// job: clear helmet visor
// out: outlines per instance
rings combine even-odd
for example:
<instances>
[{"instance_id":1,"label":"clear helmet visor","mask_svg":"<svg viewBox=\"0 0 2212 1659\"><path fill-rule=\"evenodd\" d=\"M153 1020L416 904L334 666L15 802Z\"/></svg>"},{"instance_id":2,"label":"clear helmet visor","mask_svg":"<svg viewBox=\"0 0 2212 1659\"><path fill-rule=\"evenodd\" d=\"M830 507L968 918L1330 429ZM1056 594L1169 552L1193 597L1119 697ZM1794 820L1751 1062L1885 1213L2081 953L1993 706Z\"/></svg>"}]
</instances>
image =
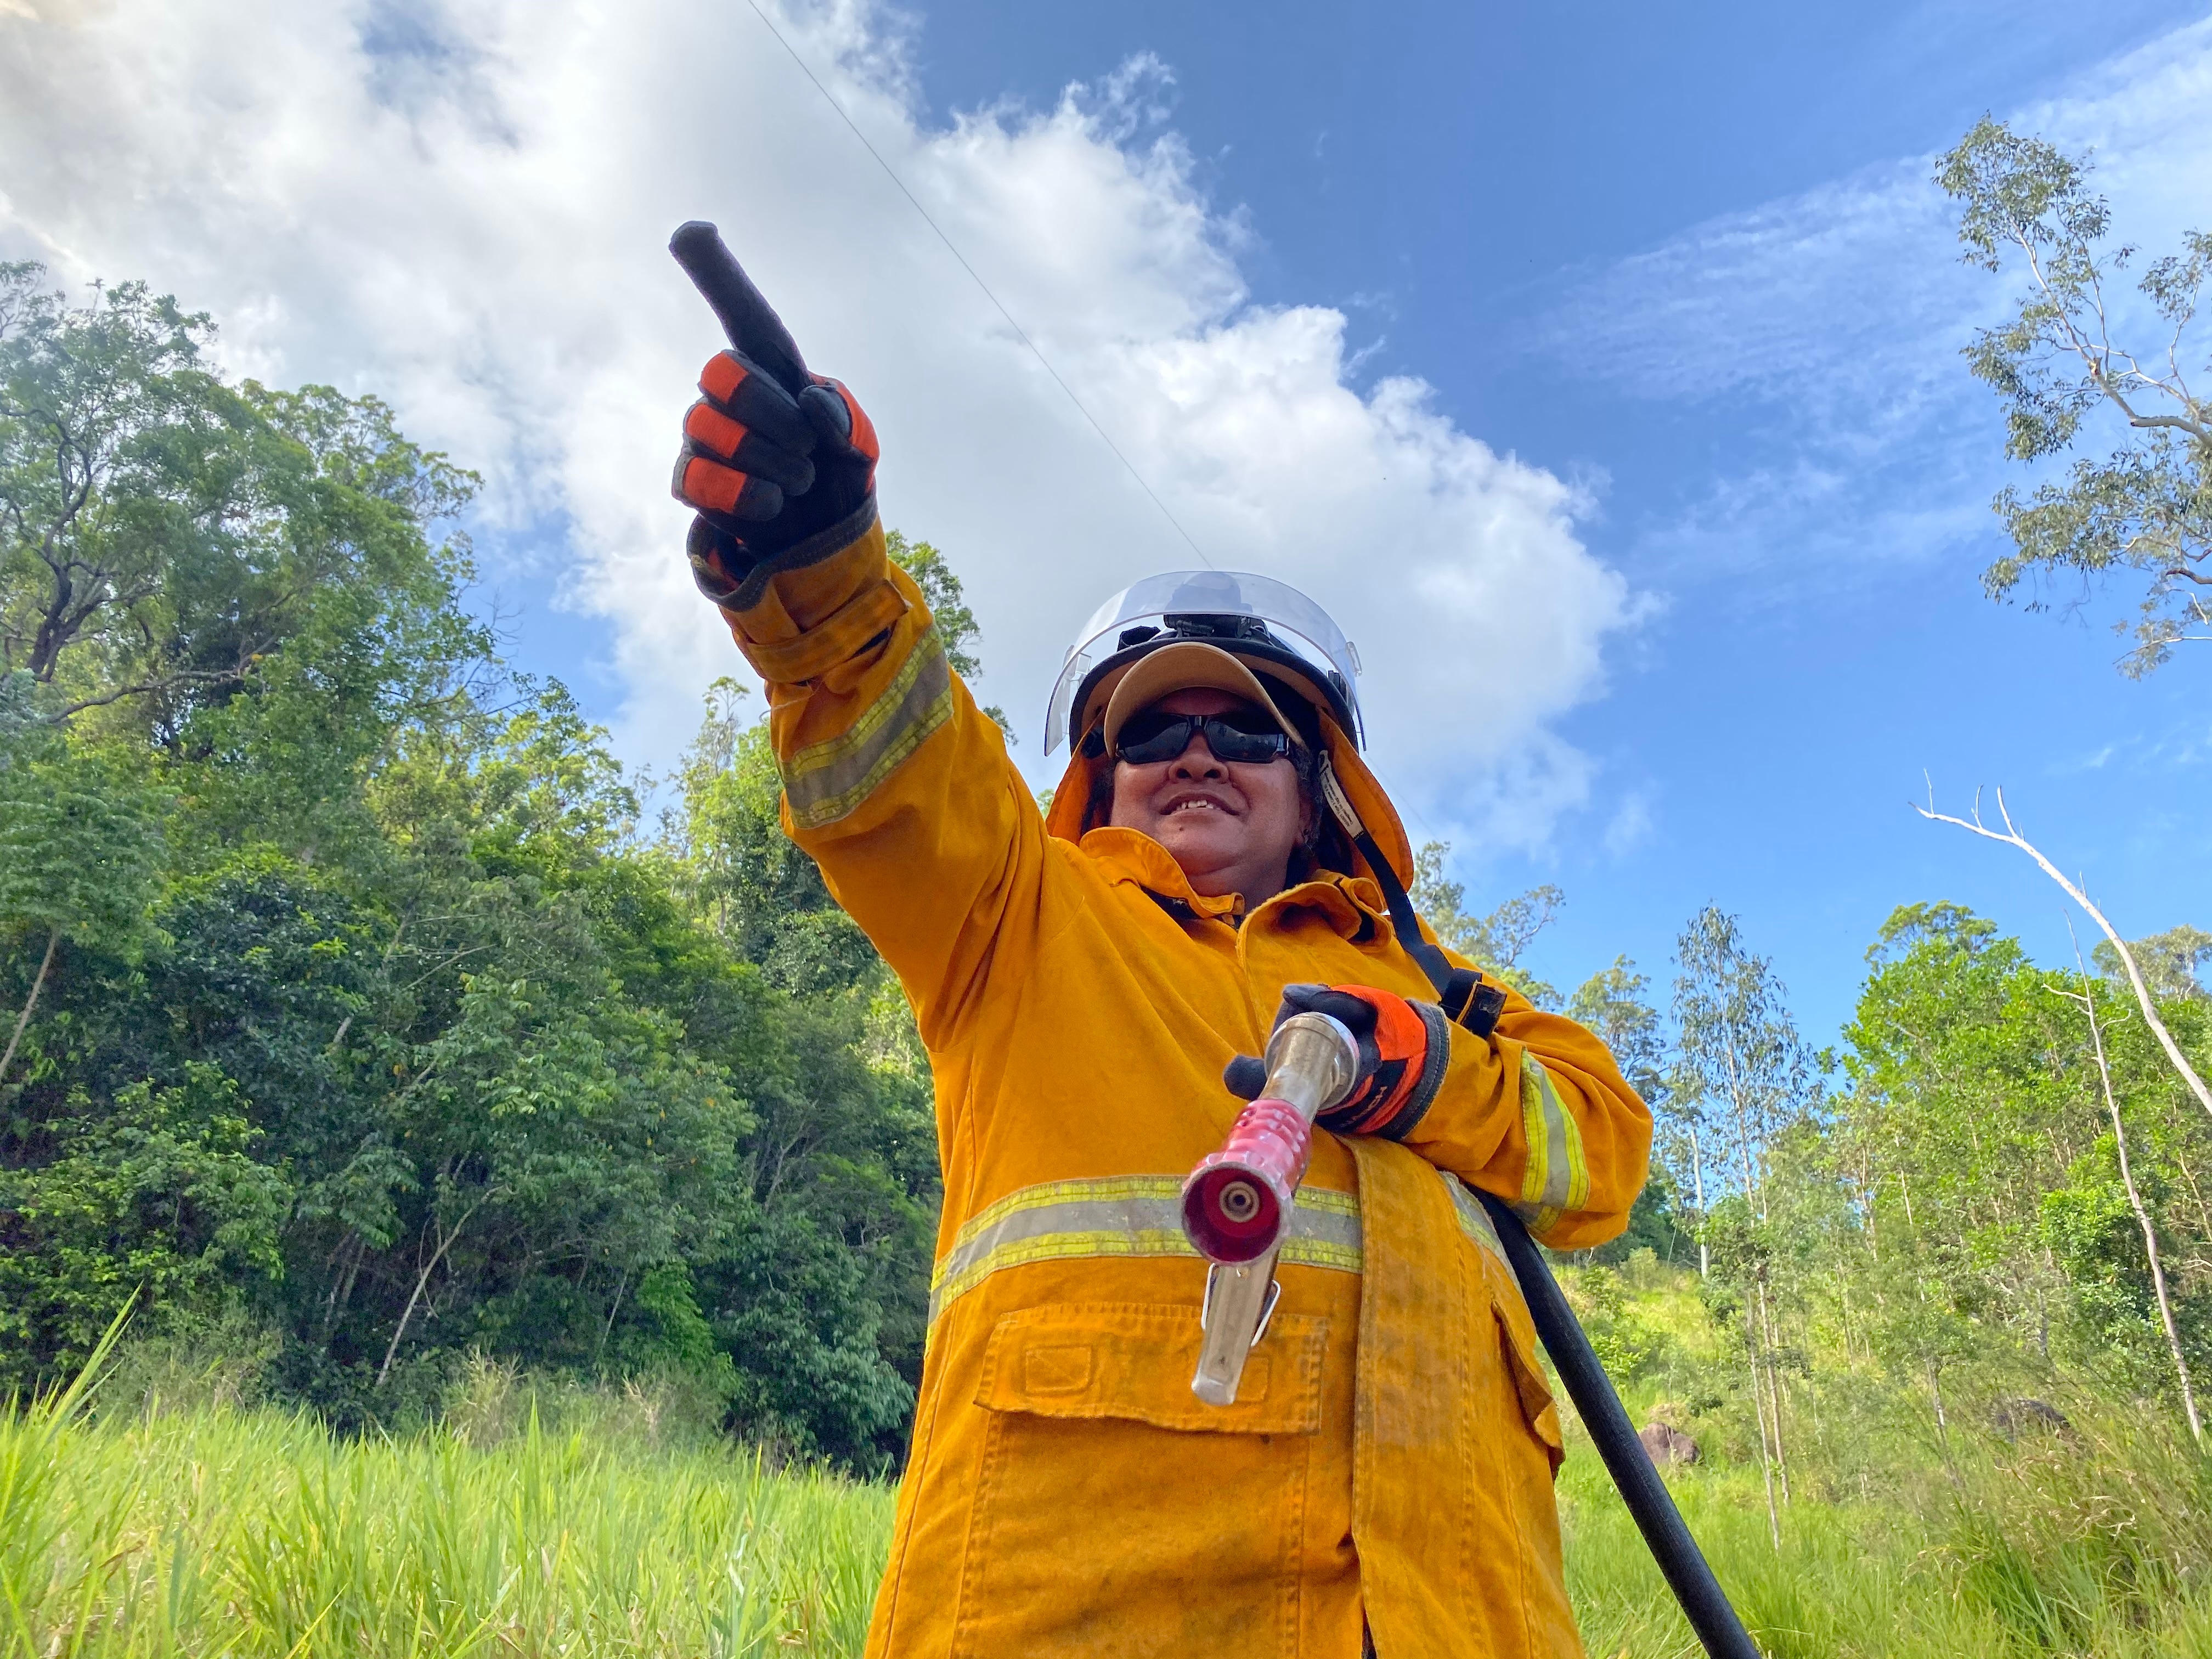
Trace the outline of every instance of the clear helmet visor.
<instances>
[{"instance_id":1,"label":"clear helmet visor","mask_svg":"<svg viewBox=\"0 0 2212 1659\"><path fill-rule=\"evenodd\" d=\"M1140 580L1106 600L1083 625L1065 659L1052 694L1046 719L1045 751L1048 756L1067 738L1074 697L1095 668L1125 647L1121 636L1129 629L1147 627L1172 633L1171 617L1217 616L1249 618L1264 625L1274 642L1309 665L1317 677L1335 681L1351 714L1354 743L1364 743L1357 693L1359 659L1355 647L1324 611L1297 589L1267 577L1240 572L1206 570L1163 573Z\"/></svg>"}]
</instances>

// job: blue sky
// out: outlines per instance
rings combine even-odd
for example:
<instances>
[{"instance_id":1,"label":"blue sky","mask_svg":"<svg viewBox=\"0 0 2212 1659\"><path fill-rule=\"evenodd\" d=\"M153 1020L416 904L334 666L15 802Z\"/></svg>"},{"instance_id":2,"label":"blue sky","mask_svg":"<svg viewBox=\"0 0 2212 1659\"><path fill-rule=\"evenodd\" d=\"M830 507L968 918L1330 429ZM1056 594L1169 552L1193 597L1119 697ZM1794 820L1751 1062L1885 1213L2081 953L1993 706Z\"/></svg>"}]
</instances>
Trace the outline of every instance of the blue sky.
<instances>
[{"instance_id":1,"label":"blue sky","mask_svg":"<svg viewBox=\"0 0 2212 1659\"><path fill-rule=\"evenodd\" d=\"M1375 755L1419 838L1447 839L1475 904L1549 880L1569 901L1530 965L1565 986L1626 951L1665 987L1674 934L1707 901L1739 913L1820 1042L1847 1017L1872 933L1896 903L1947 897L1975 905L2054 962L2069 951L2059 894L2020 856L1914 817L1925 773L1948 808L2001 783L2027 829L2135 935L2212 916L2205 884L2212 659L2187 656L2142 684L2118 677L2109 601L2068 621L1990 605L1977 578L1999 544L1987 501L2006 478L1997 409L1955 355L2014 288L1958 265L1930 161L1986 109L2099 156L2123 230L2155 249L2210 219L2212 22L2198 3L1395 6L937 3L763 3L1218 563L1283 575L1333 609L1363 646ZM0 257L39 257L66 279L140 275L220 316L231 368L386 396L408 429L486 475L474 531L485 585L524 665L567 679L634 763L665 769L692 728L706 682L741 668L684 580L665 481L674 425L714 332L661 250L677 220L718 218L817 363L852 382L884 431L886 518L946 548L984 624L985 695L1015 714L1033 781L1053 779L1035 734L1059 648L1099 598L1143 573L1189 562L1181 544L748 6L705 0L505 6L494 0L21 0L0 9Z\"/></svg>"},{"instance_id":2,"label":"blue sky","mask_svg":"<svg viewBox=\"0 0 2212 1659\"><path fill-rule=\"evenodd\" d=\"M1857 498L1834 525L1747 503L1733 523L1714 524L1717 493L1834 460L1824 444L1778 426L1778 404L1820 394L1697 395L1607 369L1606 342L1577 341L1578 301L1603 294L1631 312L1605 322L1622 352L1652 343L1634 309L1665 291L1621 281L1619 266L1701 226L1871 172L1925 179L1916 159L1948 146L1983 111L2016 112L2075 90L2084 65L2123 57L2205 14L2174 4L1929 6L1856 3L1659 9L1632 4L1398 7L1389 27L1346 31L1341 9L1143 4L1050 9L1004 3L935 5L922 16L918 63L939 115L1007 96L1047 104L1064 83L1147 52L1171 70L1171 110L1217 199L1244 208L1255 246L1242 262L1261 301L1325 301L1347 311L1372 373L1417 373L1467 429L1560 474L1603 479L1588 544L1666 605L1613 660L1610 690L1563 722L1563 734L1603 761L1601 796L1639 804L1626 821L1600 804L1562 821L1549 848L1490 858L1462 839L1458 872L1485 897L1548 879L1570 900L1533 964L1565 986L1623 950L1663 981L1673 932L1707 900L1735 911L1789 981L1809 1034L1825 1041L1848 1014L1874 931L1895 903L1943 897L1974 903L2051 958L2069 950L2060 895L2018 854L1922 822L1905 807L1930 775L1945 809L1966 808L1977 785L2003 785L2030 832L2133 933L2212 917L2203 872L2212 814L2212 663L2185 657L2145 684L2114 674L2107 604L2070 624L1990 605L1975 579L2000 542L1986 503L2001 468L1999 414L1942 343L1919 368L1956 384L1930 454L1869 464L1942 524L1861 545L1880 515ZM1776 379L1831 374L1829 319L1803 315L1771 343ZM2007 282L1942 270L1966 304L2010 291ZM1914 257L1949 258L1941 237L1915 239ZM1881 284L1879 269L1827 278Z\"/></svg>"}]
</instances>

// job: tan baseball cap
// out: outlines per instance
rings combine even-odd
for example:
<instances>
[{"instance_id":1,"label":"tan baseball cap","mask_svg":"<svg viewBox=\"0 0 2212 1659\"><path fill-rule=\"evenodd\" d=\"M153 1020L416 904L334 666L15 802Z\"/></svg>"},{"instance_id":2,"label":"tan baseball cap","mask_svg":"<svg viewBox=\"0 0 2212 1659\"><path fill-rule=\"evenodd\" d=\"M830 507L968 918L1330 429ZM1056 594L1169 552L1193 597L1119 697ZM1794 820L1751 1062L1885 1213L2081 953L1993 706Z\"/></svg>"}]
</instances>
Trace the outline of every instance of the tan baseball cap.
<instances>
[{"instance_id":1,"label":"tan baseball cap","mask_svg":"<svg viewBox=\"0 0 2212 1659\"><path fill-rule=\"evenodd\" d=\"M1119 731L1126 720L1174 692L1195 688L1215 689L1231 693L1266 710L1296 746L1304 747L1304 739L1281 711L1255 674L1232 653L1202 641L1186 641L1170 644L1140 658L1127 669L1113 689L1104 713L1102 732L1108 755L1114 754Z\"/></svg>"}]
</instances>

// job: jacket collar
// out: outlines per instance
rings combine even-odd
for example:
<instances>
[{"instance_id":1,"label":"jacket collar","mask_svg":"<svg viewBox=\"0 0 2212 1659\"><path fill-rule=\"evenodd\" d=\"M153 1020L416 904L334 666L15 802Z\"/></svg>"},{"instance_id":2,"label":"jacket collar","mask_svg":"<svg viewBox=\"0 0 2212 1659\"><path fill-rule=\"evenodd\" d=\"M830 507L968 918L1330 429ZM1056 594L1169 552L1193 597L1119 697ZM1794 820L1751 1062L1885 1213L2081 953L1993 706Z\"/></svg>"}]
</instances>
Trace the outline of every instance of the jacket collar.
<instances>
[{"instance_id":1,"label":"jacket collar","mask_svg":"<svg viewBox=\"0 0 2212 1659\"><path fill-rule=\"evenodd\" d=\"M1316 914L1343 939L1361 943L1388 931L1390 925L1379 889L1369 878L1323 870L1312 880L1294 885L1259 907L1260 911L1274 912L1303 909Z\"/></svg>"},{"instance_id":2,"label":"jacket collar","mask_svg":"<svg viewBox=\"0 0 2212 1659\"><path fill-rule=\"evenodd\" d=\"M1210 897L1195 894L1182 868L1162 845L1140 831L1120 826L1104 826L1085 833L1079 843L1082 851L1099 865L1111 880L1133 884L1158 896L1177 902L1205 917L1234 921L1241 918L1244 908L1241 894Z\"/></svg>"},{"instance_id":3,"label":"jacket collar","mask_svg":"<svg viewBox=\"0 0 2212 1659\"><path fill-rule=\"evenodd\" d=\"M1079 846L1112 881L1130 883L1157 896L1185 906L1200 916L1237 923L1244 917L1242 895L1208 896L1195 894L1184 872L1163 846L1139 830L1109 825L1084 834ZM1314 879L1290 887L1255 908L1255 915L1299 908L1314 910L1346 939L1363 939L1389 926L1380 890L1370 878L1322 870Z\"/></svg>"}]
</instances>

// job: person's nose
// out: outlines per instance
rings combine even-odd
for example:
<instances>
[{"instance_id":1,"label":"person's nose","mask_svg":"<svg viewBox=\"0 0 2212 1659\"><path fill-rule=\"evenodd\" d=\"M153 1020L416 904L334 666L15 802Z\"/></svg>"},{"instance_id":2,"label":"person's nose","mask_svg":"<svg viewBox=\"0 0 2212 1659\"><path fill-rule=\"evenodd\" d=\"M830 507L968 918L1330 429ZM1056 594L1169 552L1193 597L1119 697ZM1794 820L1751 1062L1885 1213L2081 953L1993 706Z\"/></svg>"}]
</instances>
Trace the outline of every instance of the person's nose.
<instances>
[{"instance_id":1,"label":"person's nose","mask_svg":"<svg viewBox=\"0 0 2212 1659\"><path fill-rule=\"evenodd\" d=\"M1194 731L1183 752L1170 766L1169 778L1181 780L1218 779L1227 776L1225 765L1215 757L1201 732Z\"/></svg>"}]
</instances>

